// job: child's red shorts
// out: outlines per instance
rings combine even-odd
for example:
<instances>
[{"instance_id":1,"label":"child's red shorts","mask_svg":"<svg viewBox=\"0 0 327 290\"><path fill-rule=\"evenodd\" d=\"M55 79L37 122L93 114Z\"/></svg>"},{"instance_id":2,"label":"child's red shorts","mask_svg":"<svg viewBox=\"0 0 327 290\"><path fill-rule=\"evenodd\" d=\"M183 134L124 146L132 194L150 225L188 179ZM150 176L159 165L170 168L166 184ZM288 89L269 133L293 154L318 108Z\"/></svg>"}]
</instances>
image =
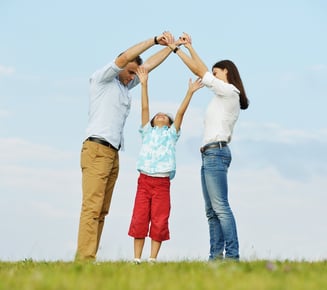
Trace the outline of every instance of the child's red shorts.
<instances>
[{"instance_id":1,"label":"child's red shorts","mask_svg":"<svg viewBox=\"0 0 327 290\"><path fill-rule=\"evenodd\" d=\"M138 184L132 217L128 234L135 238L144 238L149 235L151 239L161 242L170 238L168 225L168 221L170 213L171 204L170 203L170 181L169 177L153 177L141 173L138 179Z\"/></svg>"}]
</instances>

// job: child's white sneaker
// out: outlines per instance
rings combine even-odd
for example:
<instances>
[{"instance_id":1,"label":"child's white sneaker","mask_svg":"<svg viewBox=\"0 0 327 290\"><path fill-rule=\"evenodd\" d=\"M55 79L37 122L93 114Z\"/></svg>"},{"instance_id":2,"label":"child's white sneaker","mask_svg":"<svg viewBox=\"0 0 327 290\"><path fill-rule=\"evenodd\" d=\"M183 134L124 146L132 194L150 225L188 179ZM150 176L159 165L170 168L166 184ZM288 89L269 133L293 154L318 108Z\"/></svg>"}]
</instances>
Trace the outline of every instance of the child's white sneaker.
<instances>
[{"instance_id":1,"label":"child's white sneaker","mask_svg":"<svg viewBox=\"0 0 327 290\"><path fill-rule=\"evenodd\" d=\"M133 263L137 265L141 264L141 259L137 258L134 258Z\"/></svg>"}]
</instances>

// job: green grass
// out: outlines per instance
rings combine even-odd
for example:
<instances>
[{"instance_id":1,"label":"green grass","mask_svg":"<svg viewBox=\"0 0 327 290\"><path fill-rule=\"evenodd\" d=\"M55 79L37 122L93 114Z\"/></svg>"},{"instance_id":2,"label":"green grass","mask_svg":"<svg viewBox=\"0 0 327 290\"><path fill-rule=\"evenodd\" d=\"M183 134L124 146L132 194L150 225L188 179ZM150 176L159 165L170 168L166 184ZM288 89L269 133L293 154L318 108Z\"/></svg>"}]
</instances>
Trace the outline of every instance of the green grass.
<instances>
[{"instance_id":1,"label":"green grass","mask_svg":"<svg viewBox=\"0 0 327 290\"><path fill-rule=\"evenodd\" d=\"M266 289L293 289L297 290L306 289L327 289L327 261L316 262L268 261L232 262L217 262L211 263L195 261L167 262L152 264L143 263L138 266L125 261L113 262L103 262L95 264L88 263L84 264L71 262L35 262L31 259L19 262L0 262L0 290L63 290L67 289L88 290L112 290L128 289L157 290L161 289L168 290L175 290L230 289L253 289L257 290Z\"/></svg>"}]
</instances>

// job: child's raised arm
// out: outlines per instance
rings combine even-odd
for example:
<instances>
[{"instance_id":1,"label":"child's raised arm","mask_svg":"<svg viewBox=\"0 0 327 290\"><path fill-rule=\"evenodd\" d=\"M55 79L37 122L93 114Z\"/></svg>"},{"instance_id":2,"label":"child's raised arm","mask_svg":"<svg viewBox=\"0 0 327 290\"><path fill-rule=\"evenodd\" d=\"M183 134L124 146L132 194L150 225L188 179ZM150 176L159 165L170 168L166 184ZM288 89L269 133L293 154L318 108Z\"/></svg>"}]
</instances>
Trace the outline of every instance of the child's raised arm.
<instances>
[{"instance_id":1,"label":"child's raised arm","mask_svg":"<svg viewBox=\"0 0 327 290\"><path fill-rule=\"evenodd\" d=\"M148 71L145 67L141 66L140 66L136 72L141 84L141 119L142 127L146 125L149 121L150 117L149 109L148 92Z\"/></svg>"},{"instance_id":2,"label":"child's raised arm","mask_svg":"<svg viewBox=\"0 0 327 290\"><path fill-rule=\"evenodd\" d=\"M189 79L189 84L188 89L186 95L183 100L176 114L175 120L174 123L176 130L179 131L183 120L184 114L186 111L189 105L191 99L195 91L196 91L204 86L201 82L201 79L199 78L193 82L192 83L192 79Z\"/></svg>"}]
</instances>

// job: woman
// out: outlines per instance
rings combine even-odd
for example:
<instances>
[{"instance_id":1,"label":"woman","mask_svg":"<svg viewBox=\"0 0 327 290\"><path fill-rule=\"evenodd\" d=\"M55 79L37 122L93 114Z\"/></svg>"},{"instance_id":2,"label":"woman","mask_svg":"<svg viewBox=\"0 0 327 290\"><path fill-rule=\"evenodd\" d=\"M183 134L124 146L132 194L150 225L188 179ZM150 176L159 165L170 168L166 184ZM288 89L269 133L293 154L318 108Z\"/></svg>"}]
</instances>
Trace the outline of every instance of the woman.
<instances>
[{"instance_id":1,"label":"woman","mask_svg":"<svg viewBox=\"0 0 327 290\"><path fill-rule=\"evenodd\" d=\"M210 243L210 250L209 261L226 258L226 259L239 260L239 245L235 219L228 201L228 192L227 173L231 160L231 154L228 144L231 140L234 126L239 116L240 109L247 109L249 103L237 68L231 60L226 60L220 61L213 65L211 73L197 54L191 43L191 38L188 34L184 33L176 43L169 43L169 47L177 54L193 73L202 79L202 83L214 92L214 96L209 105L205 116L203 144L200 151L202 156L201 178L202 188L205 204L205 210L209 225ZM190 56L183 52L178 46L183 45L189 51Z\"/></svg>"}]
</instances>

